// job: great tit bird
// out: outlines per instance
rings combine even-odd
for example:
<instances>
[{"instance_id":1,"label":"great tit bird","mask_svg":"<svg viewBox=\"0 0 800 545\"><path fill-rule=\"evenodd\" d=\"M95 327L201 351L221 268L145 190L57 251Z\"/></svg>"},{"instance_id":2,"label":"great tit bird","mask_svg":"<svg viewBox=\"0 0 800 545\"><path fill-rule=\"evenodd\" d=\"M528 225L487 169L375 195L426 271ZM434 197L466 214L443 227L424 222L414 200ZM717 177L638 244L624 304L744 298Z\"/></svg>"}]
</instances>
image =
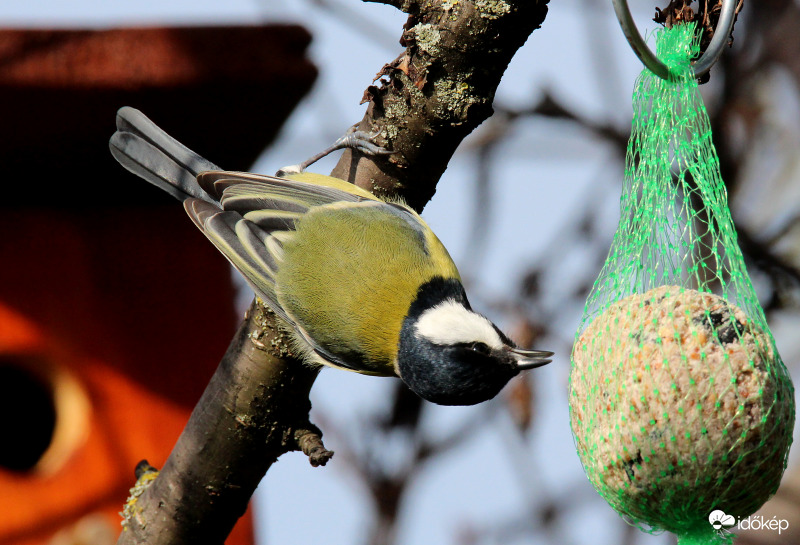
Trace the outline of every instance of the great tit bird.
<instances>
[{"instance_id":1,"label":"great tit bird","mask_svg":"<svg viewBox=\"0 0 800 545\"><path fill-rule=\"evenodd\" d=\"M177 142L137 110L124 106L117 114L117 131L110 140L111 153L125 168L181 200L191 219L244 277L260 299L285 322L299 352L308 364L329 366L371 375L399 376L418 396L441 405L470 405L490 399L517 373L549 363L552 352L520 349L489 320L471 309L454 262L425 221L402 201L384 201L357 186L332 177L304 172L278 177L248 173L224 171Z\"/></svg>"}]
</instances>

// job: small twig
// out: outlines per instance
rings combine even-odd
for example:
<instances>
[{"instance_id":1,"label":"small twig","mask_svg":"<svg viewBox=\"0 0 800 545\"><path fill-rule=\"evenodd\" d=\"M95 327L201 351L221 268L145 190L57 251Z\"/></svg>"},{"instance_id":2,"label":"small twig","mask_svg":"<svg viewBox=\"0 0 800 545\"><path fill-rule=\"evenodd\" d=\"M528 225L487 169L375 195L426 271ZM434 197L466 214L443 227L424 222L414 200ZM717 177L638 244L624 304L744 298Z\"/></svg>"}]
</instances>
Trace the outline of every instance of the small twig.
<instances>
[{"instance_id":1,"label":"small twig","mask_svg":"<svg viewBox=\"0 0 800 545\"><path fill-rule=\"evenodd\" d=\"M311 464L314 467L324 466L333 457L334 452L326 449L322 441L322 432L315 426L308 422L308 428L295 430L293 437L294 444L308 457Z\"/></svg>"},{"instance_id":2,"label":"small twig","mask_svg":"<svg viewBox=\"0 0 800 545\"><path fill-rule=\"evenodd\" d=\"M410 13L411 10L418 6L419 2L414 0L362 0L363 2L368 3L378 3L392 6L404 13Z\"/></svg>"}]
</instances>

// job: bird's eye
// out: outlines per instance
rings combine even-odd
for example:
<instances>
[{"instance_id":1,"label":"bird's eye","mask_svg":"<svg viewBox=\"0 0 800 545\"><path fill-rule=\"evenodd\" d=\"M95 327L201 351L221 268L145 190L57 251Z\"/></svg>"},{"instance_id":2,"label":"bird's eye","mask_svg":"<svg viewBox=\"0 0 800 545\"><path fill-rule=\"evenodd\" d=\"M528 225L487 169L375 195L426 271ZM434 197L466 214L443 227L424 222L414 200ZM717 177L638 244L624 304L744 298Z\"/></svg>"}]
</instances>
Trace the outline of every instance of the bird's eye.
<instances>
[{"instance_id":1,"label":"bird's eye","mask_svg":"<svg viewBox=\"0 0 800 545\"><path fill-rule=\"evenodd\" d=\"M470 350L486 355L490 354L491 350L489 346L482 342L475 342L469 345Z\"/></svg>"}]
</instances>

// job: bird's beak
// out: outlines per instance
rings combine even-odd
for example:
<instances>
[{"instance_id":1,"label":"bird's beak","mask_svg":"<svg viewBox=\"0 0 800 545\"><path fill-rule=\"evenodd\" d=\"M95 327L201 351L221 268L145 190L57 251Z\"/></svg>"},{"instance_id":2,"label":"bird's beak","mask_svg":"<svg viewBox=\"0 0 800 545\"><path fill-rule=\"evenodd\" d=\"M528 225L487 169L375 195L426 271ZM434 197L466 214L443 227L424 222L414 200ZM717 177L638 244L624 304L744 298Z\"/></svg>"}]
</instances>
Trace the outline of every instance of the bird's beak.
<instances>
[{"instance_id":1,"label":"bird's beak","mask_svg":"<svg viewBox=\"0 0 800 545\"><path fill-rule=\"evenodd\" d=\"M517 368L520 370L524 370L536 368L552 362L551 357L555 354L551 351L531 350L527 350L516 348L508 348L509 351L517 361Z\"/></svg>"}]
</instances>

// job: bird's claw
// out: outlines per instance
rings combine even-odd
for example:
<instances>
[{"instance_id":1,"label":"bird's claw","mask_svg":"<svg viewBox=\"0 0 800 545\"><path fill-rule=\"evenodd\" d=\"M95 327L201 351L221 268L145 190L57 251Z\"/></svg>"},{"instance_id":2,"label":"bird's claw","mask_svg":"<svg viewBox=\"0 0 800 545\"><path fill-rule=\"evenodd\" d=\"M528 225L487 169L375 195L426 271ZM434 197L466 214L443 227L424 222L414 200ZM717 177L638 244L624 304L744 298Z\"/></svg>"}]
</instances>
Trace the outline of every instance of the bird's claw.
<instances>
[{"instance_id":1,"label":"bird's claw","mask_svg":"<svg viewBox=\"0 0 800 545\"><path fill-rule=\"evenodd\" d=\"M368 133L364 131L350 129L350 131L335 142L333 148L338 149L347 148L356 150L366 155L389 155L394 153L372 142L380 133Z\"/></svg>"},{"instance_id":2,"label":"bird's claw","mask_svg":"<svg viewBox=\"0 0 800 545\"><path fill-rule=\"evenodd\" d=\"M347 133L335 141L333 145L303 162L298 164L284 167L280 169L276 172L276 176L281 177L289 175L302 173L307 167L333 152L340 149L352 149L369 156L381 156L390 155L395 152L386 149L374 143L373 140L377 137L379 133L370 133L358 130L354 126L347 130Z\"/></svg>"}]
</instances>

